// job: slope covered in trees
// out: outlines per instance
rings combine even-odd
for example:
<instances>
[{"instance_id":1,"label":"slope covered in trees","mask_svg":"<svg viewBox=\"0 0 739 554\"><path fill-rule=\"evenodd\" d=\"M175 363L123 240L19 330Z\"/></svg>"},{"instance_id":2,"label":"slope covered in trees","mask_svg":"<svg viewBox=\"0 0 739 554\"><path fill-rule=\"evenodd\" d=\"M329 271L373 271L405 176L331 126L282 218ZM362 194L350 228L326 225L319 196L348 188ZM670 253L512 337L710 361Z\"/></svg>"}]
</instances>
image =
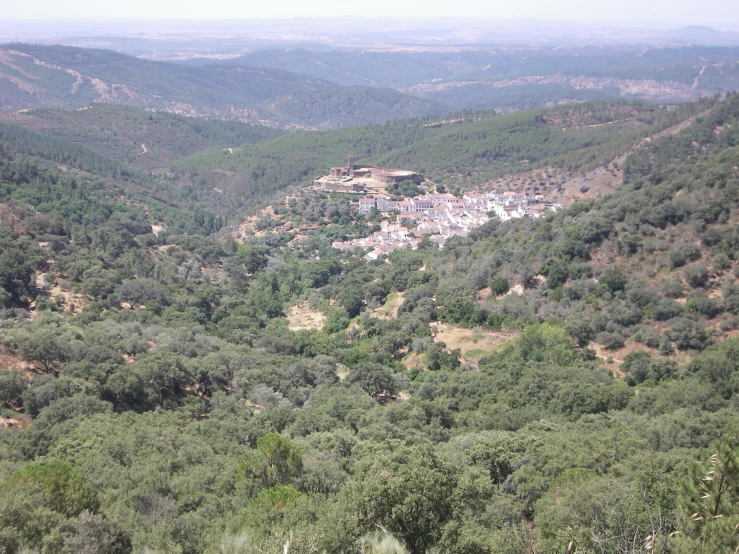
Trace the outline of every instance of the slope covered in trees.
<instances>
[{"instance_id":1,"label":"slope covered in trees","mask_svg":"<svg viewBox=\"0 0 739 554\"><path fill-rule=\"evenodd\" d=\"M457 186L468 187L508 174L528 171L546 166L556 168L561 175L549 184L558 186L564 176L609 163L645 138L708 109L715 100L706 99L670 110L643 103L593 103L504 115L487 112L460 113L445 120L429 118L391 122L381 125L322 132L291 134L241 149L231 154L220 149L206 149L172 165L173 172L194 181L203 181L235 195L241 204L253 202L256 194L264 195L307 183L316 176L327 174L330 167L344 164L348 153L357 160L387 167L398 167L424 172L429 179Z\"/></svg>"},{"instance_id":2,"label":"slope covered in trees","mask_svg":"<svg viewBox=\"0 0 739 554\"><path fill-rule=\"evenodd\" d=\"M736 47L713 47L673 44L668 47L648 47L624 44L609 46L504 46L468 48L450 51L420 50L361 50L349 49L312 51L300 48L258 50L236 59L244 65L285 70L309 75L344 85L391 87L422 97L442 102L456 109L498 109L506 111L535 108L555 103L614 98L635 98L660 102L683 102L719 92L736 90L739 77Z\"/></svg>"},{"instance_id":3,"label":"slope covered in trees","mask_svg":"<svg viewBox=\"0 0 739 554\"><path fill-rule=\"evenodd\" d=\"M125 106L95 104L84 109L72 110L50 109L36 110L22 113L0 112L0 121L4 120L101 153L132 167L143 170L166 168L169 164L208 147L233 147L252 144L278 137L283 132L270 127L215 120L207 120L139 109Z\"/></svg>"},{"instance_id":4,"label":"slope covered in trees","mask_svg":"<svg viewBox=\"0 0 739 554\"><path fill-rule=\"evenodd\" d=\"M148 61L106 50L15 43L0 46L0 65L2 72L0 79L0 109L11 110L47 107L74 108L86 107L94 102L126 105L186 115L238 121L290 128L327 128L351 125L376 123L400 117L413 117L446 111L444 106L434 101L417 98L392 90L348 88L317 79L278 70L237 66L216 66L196 67Z\"/></svg>"},{"instance_id":5,"label":"slope covered in trees","mask_svg":"<svg viewBox=\"0 0 739 554\"><path fill-rule=\"evenodd\" d=\"M383 547L415 553L708 552L731 552L739 546L737 496L739 342L736 337L738 157L739 95L695 109L701 115L677 134L655 138L634 149L624 164L625 183L608 196L582 202L542 220L488 224L438 250L429 245L368 263L358 254L333 250L329 242L348 227L346 201L293 199L283 209L322 211L323 224L297 248L289 236L268 233L241 244L217 235L214 220L114 189L111 177L83 178L15 150L0 161L0 251L1 321L0 544L5 551L97 552L378 552ZM506 332L503 345L476 358L438 340L440 324L480 334ZM286 315L298 301L326 314L322 327L292 332ZM402 300L394 317L374 317L391 294ZM354 227L375 225L371 218L358 218ZM168 230L152 233L166 216ZM430 128L404 126L410 134Z\"/></svg>"}]
</instances>

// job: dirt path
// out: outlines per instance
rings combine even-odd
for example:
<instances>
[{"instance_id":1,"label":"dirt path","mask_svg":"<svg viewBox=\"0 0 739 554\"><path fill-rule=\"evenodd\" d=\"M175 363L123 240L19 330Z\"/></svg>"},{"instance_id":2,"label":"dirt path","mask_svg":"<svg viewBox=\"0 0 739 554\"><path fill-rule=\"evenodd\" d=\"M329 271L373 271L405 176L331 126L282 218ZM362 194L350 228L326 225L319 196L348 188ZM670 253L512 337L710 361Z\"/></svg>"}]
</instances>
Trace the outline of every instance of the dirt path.
<instances>
[{"instance_id":1,"label":"dirt path","mask_svg":"<svg viewBox=\"0 0 739 554\"><path fill-rule=\"evenodd\" d=\"M148 151L148 150L144 144L142 142L141 146L143 150L143 151L137 154L138 155L142 155L147 153Z\"/></svg>"},{"instance_id":2,"label":"dirt path","mask_svg":"<svg viewBox=\"0 0 739 554\"><path fill-rule=\"evenodd\" d=\"M695 78L691 86L691 89L695 90L698 86L699 80L702 77L707 66L703 65L699 73Z\"/></svg>"}]
</instances>

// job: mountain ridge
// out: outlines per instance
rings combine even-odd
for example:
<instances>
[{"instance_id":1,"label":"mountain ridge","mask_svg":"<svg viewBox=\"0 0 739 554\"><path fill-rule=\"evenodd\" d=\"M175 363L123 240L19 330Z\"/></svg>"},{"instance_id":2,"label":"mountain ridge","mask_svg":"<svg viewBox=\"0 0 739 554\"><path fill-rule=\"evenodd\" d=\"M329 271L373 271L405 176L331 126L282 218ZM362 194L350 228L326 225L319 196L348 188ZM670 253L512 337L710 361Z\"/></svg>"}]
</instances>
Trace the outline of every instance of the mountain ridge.
<instances>
[{"instance_id":1,"label":"mountain ridge","mask_svg":"<svg viewBox=\"0 0 739 554\"><path fill-rule=\"evenodd\" d=\"M14 43L0 46L0 109L11 110L45 107L82 108L94 102L120 104L186 115L229 120L293 129L322 128L380 122L394 118L440 113L447 110L442 104L401 94L396 91L357 88L343 89L338 85L310 77L272 69L222 65L200 67L148 61L112 51ZM330 118L327 114L344 111L340 118Z\"/></svg>"}]
</instances>

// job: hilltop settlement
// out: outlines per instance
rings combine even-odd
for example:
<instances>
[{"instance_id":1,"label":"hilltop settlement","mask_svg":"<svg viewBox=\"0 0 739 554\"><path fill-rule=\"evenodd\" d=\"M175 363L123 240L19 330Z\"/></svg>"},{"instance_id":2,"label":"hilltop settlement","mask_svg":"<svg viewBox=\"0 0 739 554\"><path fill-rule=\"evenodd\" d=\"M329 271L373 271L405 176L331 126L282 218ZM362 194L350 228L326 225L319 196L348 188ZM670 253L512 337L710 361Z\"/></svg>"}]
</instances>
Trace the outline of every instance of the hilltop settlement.
<instances>
[{"instance_id":1,"label":"hilltop settlement","mask_svg":"<svg viewBox=\"0 0 739 554\"><path fill-rule=\"evenodd\" d=\"M334 193L344 193L360 196L354 202L357 212L364 215L376 212L395 215L395 221L385 221L381 223L381 230L367 237L344 241L337 241L332 244L336 249L351 250L359 248L366 252L365 259L373 260L399 249L416 249L425 237L442 247L449 237L466 236L469 232L494 218L504 221L526 217L538 218L548 211L557 211L562 205L546 201L542 195L527 195L514 192L470 192L460 197L444 192L431 192L430 188L433 184L425 180L423 174L407 170L389 169L371 165L355 165L349 155L347 166L331 168L329 175L312 180L312 190Z\"/></svg>"}]
</instances>

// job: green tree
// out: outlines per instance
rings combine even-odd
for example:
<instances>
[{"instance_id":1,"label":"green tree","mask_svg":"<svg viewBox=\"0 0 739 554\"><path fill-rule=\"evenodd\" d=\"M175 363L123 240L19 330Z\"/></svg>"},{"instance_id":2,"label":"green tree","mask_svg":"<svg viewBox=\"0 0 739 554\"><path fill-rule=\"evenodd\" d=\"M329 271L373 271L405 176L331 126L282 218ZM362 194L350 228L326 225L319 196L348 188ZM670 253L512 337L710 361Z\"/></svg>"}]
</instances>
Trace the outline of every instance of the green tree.
<instances>
[{"instance_id":1,"label":"green tree","mask_svg":"<svg viewBox=\"0 0 739 554\"><path fill-rule=\"evenodd\" d=\"M57 372L59 368L59 364L67 359L69 351L51 331L38 329L18 346L22 360L33 363L37 372L44 373Z\"/></svg>"},{"instance_id":2,"label":"green tree","mask_svg":"<svg viewBox=\"0 0 739 554\"><path fill-rule=\"evenodd\" d=\"M545 323L527 326L519 337L516 344L522 358L526 360L539 361L547 361L551 364L562 365L568 365L574 361L575 355L572 344L572 340L565 329L550 323Z\"/></svg>"},{"instance_id":3,"label":"green tree","mask_svg":"<svg viewBox=\"0 0 739 554\"><path fill-rule=\"evenodd\" d=\"M599 283L608 289L612 293L624 290L629 281L622 272L617 269L608 268L599 279Z\"/></svg>"},{"instance_id":4,"label":"green tree","mask_svg":"<svg viewBox=\"0 0 739 554\"><path fill-rule=\"evenodd\" d=\"M351 370L346 382L358 384L368 395L376 396L386 391L393 395L396 391L396 381L395 377L391 371L385 368L381 364L370 362L365 362L358 364L355 368Z\"/></svg>"},{"instance_id":5,"label":"green tree","mask_svg":"<svg viewBox=\"0 0 739 554\"><path fill-rule=\"evenodd\" d=\"M0 403L7 407L14 407L19 405L21 396L26 387L25 381L22 375L14 371L0 370Z\"/></svg>"},{"instance_id":6,"label":"green tree","mask_svg":"<svg viewBox=\"0 0 739 554\"><path fill-rule=\"evenodd\" d=\"M17 488L38 486L42 489L47 503L50 508L67 516L75 516L84 510L94 511L98 507L98 502L92 486L87 482L79 471L62 462L55 462L50 464L38 463L29 464L12 474L2 488L6 492Z\"/></svg>"},{"instance_id":7,"label":"green tree","mask_svg":"<svg viewBox=\"0 0 739 554\"><path fill-rule=\"evenodd\" d=\"M451 517L453 506L453 493L456 482L453 471L428 448L420 448L416 450L405 450L379 460L361 471L365 477L353 494L363 524L369 529L381 525L402 540L413 554L421 554L427 551L441 535L444 523Z\"/></svg>"},{"instance_id":8,"label":"green tree","mask_svg":"<svg viewBox=\"0 0 739 554\"><path fill-rule=\"evenodd\" d=\"M241 456L239 460L239 473L245 477L259 480L266 486L286 485L291 482L302 473L303 465L303 451L298 445L289 439L277 433L269 433L264 435L257 440L256 450Z\"/></svg>"}]
</instances>

